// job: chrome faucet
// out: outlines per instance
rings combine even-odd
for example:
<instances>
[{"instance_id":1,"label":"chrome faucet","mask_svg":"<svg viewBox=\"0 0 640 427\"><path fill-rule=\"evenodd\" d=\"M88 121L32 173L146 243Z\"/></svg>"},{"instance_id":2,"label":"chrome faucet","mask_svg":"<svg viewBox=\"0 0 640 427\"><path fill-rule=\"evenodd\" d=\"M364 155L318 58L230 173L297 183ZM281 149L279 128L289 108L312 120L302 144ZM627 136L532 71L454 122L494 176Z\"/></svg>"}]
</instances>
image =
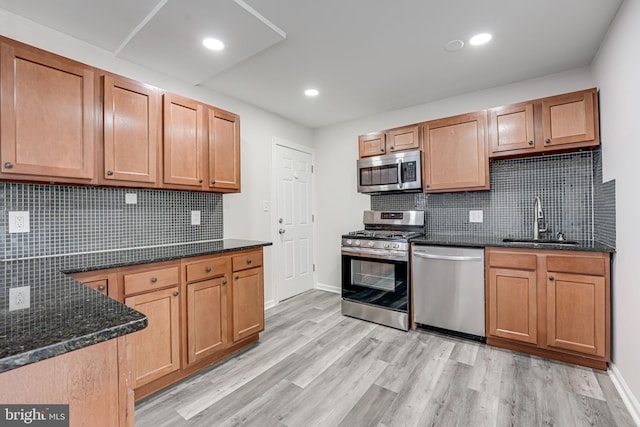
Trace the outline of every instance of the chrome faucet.
<instances>
[{"instance_id":1,"label":"chrome faucet","mask_svg":"<svg viewBox=\"0 0 640 427\"><path fill-rule=\"evenodd\" d=\"M547 232L547 225L544 220L544 215L540 199L537 195L535 198L535 202L534 229L534 240L538 240L540 237L540 233L544 233Z\"/></svg>"}]
</instances>

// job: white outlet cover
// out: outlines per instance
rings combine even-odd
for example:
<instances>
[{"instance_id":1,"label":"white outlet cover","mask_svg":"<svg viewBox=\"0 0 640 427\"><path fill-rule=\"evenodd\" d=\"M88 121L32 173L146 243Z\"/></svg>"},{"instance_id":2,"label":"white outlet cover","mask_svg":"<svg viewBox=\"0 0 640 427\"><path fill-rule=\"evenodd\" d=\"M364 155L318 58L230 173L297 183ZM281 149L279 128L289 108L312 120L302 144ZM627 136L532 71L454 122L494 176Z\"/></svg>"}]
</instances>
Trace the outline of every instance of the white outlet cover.
<instances>
[{"instance_id":1,"label":"white outlet cover","mask_svg":"<svg viewBox=\"0 0 640 427\"><path fill-rule=\"evenodd\" d=\"M125 193L125 204L137 204L137 194L135 193Z\"/></svg>"},{"instance_id":2,"label":"white outlet cover","mask_svg":"<svg viewBox=\"0 0 640 427\"><path fill-rule=\"evenodd\" d=\"M481 210L473 210L469 211L469 222L472 223L482 223L483 221L483 211Z\"/></svg>"},{"instance_id":3,"label":"white outlet cover","mask_svg":"<svg viewBox=\"0 0 640 427\"><path fill-rule=\"evenodd\" d=\"M195 211L191 211L191 225L201 225L201 211L197 210Z\"/></svg>"},{"instance_id":4,"label":"white outlet cover","mask_svg":"<svg viewBox=\"0 0 640 427\"><path fill-rule=\"evenodd\" d=\"M10 288L9 291L9 311L13 311L30 308L30 286L22 286L24 287Z\"/></svg>"},{"instance_id":5,"label":"white outlet cover","mask_svg":"<svg viewBox=\"0 0 640 427\"><path fill-rule=\"evenodd\" d=\"M30 222L29 211L9 211L9 233L23 233L30 232Z\"/></svg>"}]
</instances>

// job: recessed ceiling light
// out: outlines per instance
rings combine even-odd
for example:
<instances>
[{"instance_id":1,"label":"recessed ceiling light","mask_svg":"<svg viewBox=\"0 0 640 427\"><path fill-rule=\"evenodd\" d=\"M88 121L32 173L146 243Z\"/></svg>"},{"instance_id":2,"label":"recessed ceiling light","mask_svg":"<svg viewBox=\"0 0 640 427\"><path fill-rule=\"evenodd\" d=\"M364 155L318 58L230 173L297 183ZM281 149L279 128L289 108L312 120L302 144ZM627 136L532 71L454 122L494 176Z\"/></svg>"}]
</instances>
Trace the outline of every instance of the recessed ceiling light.
<instances>
[{"instance_id":1,"label":"recessed ceiling light","mask_svg":"<svg viewBox=\"0 0 640 427\"><path fill-rule=\"evenodd\" d=\"M452 40L447 43L446 43L444 47L445 51L450 52L454 52L459 50L463 48L465 43L461 40Z\"/></svg>"},{"instance_id":2,"label":"recessed ceiling light","mask_svg":"<svg viewBox=\"0 0 640 427\"><path fill-rule=\"evenodd\" d=\"M483 33L473 36L468 42L472 45L480 45L484 44L488 42L492 39L492 35L488 33Z\"/></svg>"},{"instance_id":3,"label":"recessed ceiling light","mask_svg":"<svg viewBox=\"0 0 640 427\"><path fill-rule=\"evenodd\" d=\"M224 43L217 39L211 38L205 38L202 43L205 47L211 50L215 50L218 51L224 49Z\"/></svg>"},{"instance_id":4,"label":"recessed ceiling light","mask_svg":"<svg viewBox=\"0 0 640 427\"><path fill-rule=\"evenodd\" d=\"M311 88L304 91L304 94L309 97L314 97L318 95L319 95L319 91L316 89Z\"/></svg>"}]
</instances>

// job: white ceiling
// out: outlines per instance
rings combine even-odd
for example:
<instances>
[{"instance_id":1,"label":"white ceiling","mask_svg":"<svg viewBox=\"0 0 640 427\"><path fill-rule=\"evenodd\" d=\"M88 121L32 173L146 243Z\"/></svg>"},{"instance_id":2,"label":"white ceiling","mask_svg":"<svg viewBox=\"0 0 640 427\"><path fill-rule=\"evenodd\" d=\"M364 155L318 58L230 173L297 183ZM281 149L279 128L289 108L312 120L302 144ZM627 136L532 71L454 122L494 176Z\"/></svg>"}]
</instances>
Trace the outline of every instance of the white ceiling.
<instances>
[{"instance_id":1,"label":"white ceiling","mask_svg":"<svg viewBox=\"0 0 640 427\"><path fill-rule=\"evenodd\" d=\"M496 86L589 65L599 46L622 0L483 0L108 0L0 0L0 7L14 13L112 52L117 56L194 84L198 84L237 98L313 128ZM466 46L458 52L448 53L442 47L452 39L467 40L477 32L491 32L495 38L485 46ZM217 37L225 42L227 48L221 52L206 51L201 44L203 37ZM317 98L306 98L301 92L312 85L322 92Z\"/></svg>"}]
</instances>

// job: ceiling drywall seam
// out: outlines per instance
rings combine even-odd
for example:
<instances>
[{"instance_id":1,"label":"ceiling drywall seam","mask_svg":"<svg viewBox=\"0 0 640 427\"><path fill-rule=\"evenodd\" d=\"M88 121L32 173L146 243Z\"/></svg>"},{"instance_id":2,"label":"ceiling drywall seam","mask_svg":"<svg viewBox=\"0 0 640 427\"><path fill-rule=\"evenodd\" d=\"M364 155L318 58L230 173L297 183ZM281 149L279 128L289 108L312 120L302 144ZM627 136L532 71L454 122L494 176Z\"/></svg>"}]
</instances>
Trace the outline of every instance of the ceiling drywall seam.
<instances>
[{"instance_id":1,"label":"ceiling drywall seam","mask_svg":"<svg viewBox=\"0 0 640 427\"><path fill-rule=\"evenodd\" d=\"M283 39L286 38L286 32L281 29L274 24L245 2L241 0L234 0L234 2L244 9L263 23L275 32L280 35Z\"/></svg>"},{"instance_id":2,"label":"ceiling drywall seam","mask_svg":"<svg viewBox=\"0 0 640 427\"><path fill-rule=\"evenodd\" d=\"M151 11L133 30L126 38L120 46L119 46L113 54L117 56L128 44L147 24L164 6L169 0L161 0Z\"/></svg>"}]
</instances>

